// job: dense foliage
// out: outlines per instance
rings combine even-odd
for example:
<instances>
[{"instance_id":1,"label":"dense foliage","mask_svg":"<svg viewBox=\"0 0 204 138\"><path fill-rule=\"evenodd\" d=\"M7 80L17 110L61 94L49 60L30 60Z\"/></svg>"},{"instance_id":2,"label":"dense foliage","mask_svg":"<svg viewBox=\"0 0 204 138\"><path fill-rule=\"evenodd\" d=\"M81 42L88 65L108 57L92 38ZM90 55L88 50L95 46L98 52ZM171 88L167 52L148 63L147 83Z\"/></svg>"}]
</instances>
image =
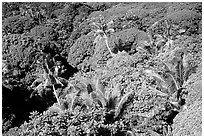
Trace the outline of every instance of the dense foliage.
<instances>
[{"instance_id":1,"label":"dense foliage","mask_svg":"<svg viewBox=\"0 0 204 138\"><path fill-rule=\"evenodd\" d=\"M180 121L176 117L182 114L188 115L194 112L193 107L200 105L201 101L192 89L196 89L196 85L192 83L193 78L201 66L202 56L202 3L140 3L76 2L3 2L2 7L2 118L2 134L8 136L98 136L105 135L109 136L128 135L142 136L193 135L198 134L177 131L181 125L174 125ZM198 103L193 102L194 97ZM201 87L200 83L195 83Z\"/></svg>"}]
</instances>

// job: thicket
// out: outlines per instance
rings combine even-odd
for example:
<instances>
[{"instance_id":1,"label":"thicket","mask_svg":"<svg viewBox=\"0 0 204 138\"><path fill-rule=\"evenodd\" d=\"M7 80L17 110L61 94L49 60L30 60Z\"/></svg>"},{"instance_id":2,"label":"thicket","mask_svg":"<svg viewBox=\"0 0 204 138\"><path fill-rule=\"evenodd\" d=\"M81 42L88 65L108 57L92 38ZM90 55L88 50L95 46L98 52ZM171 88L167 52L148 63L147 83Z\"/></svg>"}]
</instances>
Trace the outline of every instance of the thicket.
<instances>
[{"instance_id":1,"label":"thicket","mask_svg":"<svg viewBox=\"0 0 204 138\"><path fill-rule=\"evenodd\" d=\"M202 3L119 3L95 2L73 3L51 2L45 3L33 2L4 2L2 6L2 30L3 34L2 41L2 134L9 136L35 136L42 135L69 136L132 135L173 135L173 120L180 112L184 111L189 102L186 96L190 90L186 87L190 76L196 72L197 67L201 65L202 49L201 27L202 17Z\"/></svg>"}]
</instances>

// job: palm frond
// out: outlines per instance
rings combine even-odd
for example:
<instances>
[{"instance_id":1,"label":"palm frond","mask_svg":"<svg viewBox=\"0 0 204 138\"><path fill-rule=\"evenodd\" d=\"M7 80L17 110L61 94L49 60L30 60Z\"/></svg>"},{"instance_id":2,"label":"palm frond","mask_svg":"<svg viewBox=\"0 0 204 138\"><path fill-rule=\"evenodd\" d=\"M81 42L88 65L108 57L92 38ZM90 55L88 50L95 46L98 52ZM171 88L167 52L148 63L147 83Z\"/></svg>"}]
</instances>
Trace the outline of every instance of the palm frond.
<instances>
[{"instance_id":1,"label":"palm frond","mask_svg":"<svg viewBox=\"0 0 204 138\"><path fill-rule=\"evenodd\" d=\"M147 50L144 48L140 46L139 45L136 49L137 51L141 50L146 52Z\"/></svg>"},{"instance_id":2,"label":"palm frond","mask_svg":"<svg viewBox=\"0 0 204 138\"><path fill-rule=\"evenodd\" d=\"M81 98L85 101L85 105L89 107L91 107L93 103L93 99L92 98L88 93L89 92L82 92L80 95Z\"/></svg>"},{"instance_id":3,"label":"palm frond","mask_svg":"<svg viewBox=\"0 0 204 138\"><path fill-rule=\"evenodd\" d=\"M185 52L183 55L182 61L184 69L185 68L189 67L188 66L187 56Z\"/></svg>"},{"instance_id":4,"label":"palm frond","mask_svg":"<svg viewBox=\"0 0 204 138\"><path fill-rule=\"evenodd\" d=\"M159 59L158 58L159 62L161 62L164 66L165 73L166 72L172 72L169 65L163 61Z\"/></svg>"},{"instance_id":5,"label":"palm frond","mask_svg":"<svg viewBox=\"0 0 204 138\"><path fill-rule=\"evenodd\" d=\"M169 91L170 93L168 94L173 94L175 92L179 89L179 87L177 83L177 82L172 74L167 72L166 74L165 72L165 76L166 78L165 79L168 85Z\"/></svg>"},{"instance_id":6,"label":"palm frond","mask_svg":"<svg viewBox=\"0 0 204 138\"><path fill-rule=\"evenodd\" d=\"M90 24L94 26L98 29L101 29L101 25L99 23L93 22Z\"/></svg>"},{"instance_id":7,"label":"palm frond","mask_svg":"<svg viewBox=\"0 0 204 138\"><path fill-rule=\"evenodd\" d=\"M98 103L103 107L105 107L107 103L106 101L102 100L101 99L95 92L91 92L93 93L90 93L90 97L94 100L92 101Z\"/></svg>"},{"instance_id":8,"label":"palm frond","mask_svg":"<svg viewBox=\"0 0 204 138\"><path fill-rule=\"evenodd\" d=\"M134 94L134 91L129 91L131 92L128 92L123 96L122 97L117 105L115 109L115 116L114 117L115 119L120 115L125 103L126 103L131 95Z\"/></svg>"},{"instance_id":9,"label":"palm frond","mask_svg":"<svg viewBox=\"0 0 204 138\"><path fill-rule=\"evenodd\" d=\"M121 96L120 85L121 84L116 84L116 85L113 89L112 93L112 97L120 97Z\"/></svg>"},{"instance_id":10,"label":"palm frond","mask_svg":"<svg viewBox=\"0 0 204 138\"><path fill-rule=\"evenodd\" d=\"M94 81L96 89L97 90L101 91L104 95L105 93L105 87L101 81L102 80L98 77L95 77Z\"/></svg>"},{"instance_id":11,"label":"palm frond","mask_svg":"<svg viewBox=\"0 0 204 138\"><path fill-rule=\"evenodd\" d=\"M95 99L98 99L104 108L105 106L106 108L107 104L108 101L105 96L101 91L97 90L93 93L95 94Z\"/></svg>"},{"instance_id":12,"label":"palm frond","mask_svg":"<svg viewBox=\"0 0 204 138\"><path fill-rule=\"evenodd\" d=\"M184 59L185 55L183 52L180 56L179 61L177 63L176 68L175 66L176 70L177 79L179 87L181 87L183 85L185 78L184 79L185 75L185 68L186 70L188 69L184 67L184 65L187 66L186 64L188 63L185 61L187 59Z\"/></svg>"},{"instance_id":13,"label":"palm frond","mask_svg":"<svg viewBox=\"0 0 204 138\"><path fill-rule=\"evenodd\" d=\"M162 96L168 96L168 94L156 89L152 87L149 87L150 90L152 90L152 93ZM168 90L167 89L167 91L168 91Z\"/></svg>"},{"instance_id":14,"label":"palm frond","mask_svg":"<svg viewBox=\"0 0 204 138\"><path fill-rule=\"evenodd\" d=\"M71 94L69 94L70 99L71 98L70 104L69 108L70 106L70 110L73 110L74 108L74 103L77 96L76 92L75 94L73 93Z\"/></svg>"},{"instance_id":15,"label":"palm frond","mask_svg":"<svg viewBox=\"0 0 204 138\"><path fill-rule=\"evenodd\" d=\"M93 80L93 84L94 84L96 90L93 92L92 93L92 98L96 101L100 101L100 102L104 108L107 104L107 100L105 96L106 91L105 93L105 87L98 76L95 76Z\"/></svg>"},{"instance_id":16,"label":"palm frond","mask_svg":"<svg viewBox=\"0 0 204 138\"><path fill-rule=\"evenodd\" d=\"M161 76L153 71L154 70L145 70L144 73L152 77L159 82L160 82L160 81L165 83L165 82Z\"/></svg>"},{"instance_id":17,"label":"palm frond","mask_svg":"<svg viewBox=\"0 0 204 138\"><path fill-rule=\"evenodd\" d=\"M158 74L151 70L145 70L144 73L152 77L156 80L157 84L157 85L159 88L163 88L166 84L166 81Z\"/></svg>"},{"instance_id":18,"label":"palm frond","mask_svg":"<svg viewBox=\"0 0 204 138\"><path fill-rule=\"evenodd\" d=\"M110 96L107 101L106 109L108 112L113 111L112 113L116 112L115 111L115 109L119 99L119 97L116 97Z\"/></svg>"},{"instance_id":19,"label":"palm frond","mask_svg":"<svg viewBox=\"0 0 204 138\"><path fill-rule=\"evenodd\" d=\"M66 94L66 99L69 99L70 101L70 106L69 106L71 111L72 110L74 109L74 103L80 92L81 91L76 91L71 93L70 92L67 96Z\"/></svg>"}]
</instances>

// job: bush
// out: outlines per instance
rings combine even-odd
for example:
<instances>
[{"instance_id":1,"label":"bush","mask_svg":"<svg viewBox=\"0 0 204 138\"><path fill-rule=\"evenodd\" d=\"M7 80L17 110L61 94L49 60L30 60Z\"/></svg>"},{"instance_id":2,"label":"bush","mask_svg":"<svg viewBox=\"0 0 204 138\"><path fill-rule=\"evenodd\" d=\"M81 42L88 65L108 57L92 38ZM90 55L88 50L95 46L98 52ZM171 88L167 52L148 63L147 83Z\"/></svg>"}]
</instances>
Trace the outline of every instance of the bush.
<instances>
[{"instance_id":1,"label":"bush","mask_svg":"<svg viewBox=\"0 0 204 138\"><path fill-rule=\"evenodd\" d=\"M121 48L120 51L124 50L131 54L134 54L136 52L136 48L140 46L142 46L142 44L146 41L148 44L149 42L150 41L148 36L147 33L144 32L139 30L136 28L129 28L131 29L126 29L122 31L114 33L109 39L109 41L110 39L109 44L111 48L116 50L115 52L117 53L117 47L119 47Z\"/></svg>"},{"instance_id":2,"label":"bush","mask_svg":"<svg viewBox=\"0 0 204 138\"><path fill-rule=\"evenodd\" d=\"M104 67L106 63L106 62L110 57L110 56L105 45L105 41L104 43L102 39L97 45L96 43L95 48L93 48L93 37L91 35L83 36L77 40L70 50L68 61L73 67L77 67L78 65L78 69L82 69L83 68L86 70L90 68L97 69L95 68ZM149 39L146 33L135 28L131 28L123 31L114 33L109 39L108 37L108 42L113 52L116 53L118 52L118 46L121 47L120 51L124 50L132 54L136 53L136 48L142 44L145 41L149 42ZM83 49L80 53L77 49L77 47L83 48ZM86 48L90 47L91 49L87 51ZM79 55L81 57L76 57Z\"/></svg>"},{"instance_id":3,"label":"bush","mask_svg":"<svg viewBox=\"0 0 204 138\"><path fill-rule=\"evenodd\" d=\"M14 16L14 13L17 14L19 13L19 6L22 4L18 2L3 2L2 5L2 18L3 20L8 17L10 16Z\"/></svg>"},{"instance_id":4,"label":"bush","mask_svg":"<svg viewBox=\"0 0 204 138\"><path fill-rule=\"evenodd\" d=\"M103 135L115 135L115 130L120 130L117 128L123 127L116 123L112 125L105 125L103 122L103 111L100 109L91 110L87 111L83 111L79 109L77 109L73 112L71 114L68 110L63 113L59 114L55 112L53 112L47 111L42 114L35 112L31 115L31 119L27 124L26 122L18 128L14 128L9 130L5 135L8 136L89 136L94 135L98 136ZM78 113L81 112L80 114Z\"/></svg>"},{"instance_id":5,"label":"bush","mask_svg":"<svg viewBox=\"0 0 204 138\"><path fill-rule=\"evenodd\" d=\"M68 59L69 64L73 66L73 67L77 67L77 68L82 70L86 70L88 69L90 65L89 64L89 59L91 55L92 55L94 51L92 50L94 49L93 46L93 40L94 40L93 36L89 35L85 35L87 36L83 36L76 40L76 41L70 49Z\"/></svg>"},{"instance_id":6,"label":"bush","mask_svg":"<svg viewBox=\"0 0 204 138\"><path fill-rule=\"evenodd\" d=\"M190 35L194 34L198 34L202 32L199 32L201 27L199 23L199 21L200 23L202 18L200 13L197 13L193 11L189 10L179 10L181 11L172 12L174 13L169 13L166 18L168 20L172 23L170 24L175 24L180 26L181 28L185 28L186 30L185 34Z\"/></svg>"},{"instance_id":7,"label":"bush","mask_svg":"<svg viewBox=\"0 0 204 138\"><path fill-rule=\"evenodd\" d=\"M3 26L2 27L3 31L7 34L9 33L14 34L21 34L25 32L29 32L37 23L35 20L29 17L25 17L17 15L18 16L14 16L6 18L3 22Z\"/></svg>"},{"instance_id":8,"label":"bush","mask_svg":"<svg viewBox=\"0 0 204 138\"><path fill-rule=\"evenodd\" d=\"M37 26L33 28L33 30L32 28L30 32L31 36L33 36L35 38L45 38L51 41L54 40L56 40L57 36L57 34L53 28L44 26Z\"/></svg>"},{"instance_id":9,"label":"bush","mask_svg":"<svg viewBox=\"0 0 204 138\"><path fill-rule=\"evenodd\" d=\"M105 2L88 2L86 3L89 7L90 5L94 10L99 11L103 11L110 8L115 5L120 4L116 2L107 3Z\"/></svg>"},{"instance_id":10,"label":"bush","mask_svg":"<svg viewBox=\"0 0 204 138\"><path fill-rule=\"evenodd\" d=\"M19 81L25 81L26 84L29 84L32 79L32 76L30 79L26 79L24 78L29 78L31 72L33 72L33 70L35 67L33 63L34 63L36 59L38 54L37 49L34 45L34 41L31 36L25 35L19 35L15 34L17 35L9 35L3 38L3 59L6 60L6 64L11 66L11 68L9 70L11 74L13 74L12 78L14 78Z\"/></svg>"},{"instance_id":11,"label":"bush","mask_svg":"<svg viewBox=\"0 0 204 138\"><path fill-rule=\"evenodd\" d=\"M42 135L47 136L94 136L107 135L111 136L120 135L157 135L171 135L173 123L173 134L184 134L193 135L196 133L186 133L183 129L180 131L179 127L187 130L197 129L200 134L200 123L195 127L191 127L196 124L187 118L194 118L185 112L189 112L194 116L198 113L196 120L200 120L200 113L196 109L194 114L193 108L198 107L200 110L200 105L201 97L198 91L193 92L194 82L196 87L200 81L199 74L193 75L201 64L202 50L201 38L202 3L82 3L30 3L3 3L3 39L2 90L2 129L3 135L34 136ZM153 51L159 49L160 45L155 46L149 44L150 42L147 32L149 27L157 21L166 19L173 27L175 36L170 48L164 47L165 52L157 53ZM102 39L98 39L93 35L91 23L98 22L99 15L105 18L104 22L114 21L113 27L114 33L107 37L108 43ZM172 82L178 82L190 92L189 97L181 97L179 94L183 95L183 91L175 92L175 88ZM44 75L42 73L41 63L47 55L48 67L44 67ZM155 31L160 34L165 31L159 23ZM182 105L186 103L190 110L182 111ZM59 83L60 81L63 85L54 85L53 90L49 84ZM178 123L185 122L188 126L184 127ZM172 89L174 94L178 94L173 96L169 95ZM185 81L179 78L184 78L184 71L186 74ZM180 60L178 59L185 59L185 63ZM57 104L55 97L59 98ZM30 112L34 113L28 118ZM101 30L109 29L105 27ZM184 58L180 57L184 53ZM190 71L185 71L185 69L190 69ZM52 82L49 82L51 77ZM39 112L32 112L35 110Z\"/></svg>"}]
</instances>

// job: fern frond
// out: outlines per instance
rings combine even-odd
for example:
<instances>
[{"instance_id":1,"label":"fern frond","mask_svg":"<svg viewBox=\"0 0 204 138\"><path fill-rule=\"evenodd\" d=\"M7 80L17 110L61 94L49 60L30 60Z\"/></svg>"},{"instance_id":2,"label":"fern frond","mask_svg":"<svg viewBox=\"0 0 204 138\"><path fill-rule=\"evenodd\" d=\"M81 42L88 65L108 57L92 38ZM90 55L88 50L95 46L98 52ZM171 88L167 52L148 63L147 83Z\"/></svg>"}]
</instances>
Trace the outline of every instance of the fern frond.
<instances>
[{"instance_id":1,"label":"fern frond","mask_svg":"<svg viewBox=\"0 0 204 138\"><path fill-rule=\"evenodd\" d=\"M156 81L165 83L165 80L158 74L151 70L146 70L143 72L151 77L153 77Z\"/></svg>"},{"instance_id":2,"label":"fern frond","mask_svg":"<svg viewBox=\"0 0 204 138\"><path fill-rule=\"evenodd\" d=\"M168 64L159 59L158 59L164 66L165 72L172 72Z\"/></svg>"},{"instance_id":3,"label":"fern frond","mask_svg":"<svg viewBox=\"0 0 204 138\"><path fill-rule=\"evenodd\" d=\"M183 55L182 61L184 69L185 68L189 67L188 66L187 56L185 52Z\"/></svg>"},{"instance_id":4,"label":"fern frond","mask_svg":"<svg viewBox=\"0 0 204 138\"><path fill-rule=\"evenodd\" d=\"M93 22L91 25L95 26L98 30L99 29L101 28L101 25L98 23Z\"/></svg>"},{"instance_id":5,"label":"fern frond","mask_svg":"<svg viewBox=\"0 0 204 138\"><path fill-rule=\"evenodd\" d=\"M124 105L128 100L130 96L134 94L134 91L129 91L131 92L127 92L120 100L115 109L115 114L114 118L116 119L120 114L124 106Z\"/></svg>"},{"instance_id":6,"label":"fern frond","mask_svg":"<svg viewBox=\"0 0 204 138\"><path fill-rule=\"evenodd\" d=\"M66 99L70 99L70 106L69 106L71 111L72 110L74 109L74 103L80 92L81 91L76 91L78 92L68 93L70 94L66 95Z\"/></svg>"},{"instance_id":7,"label":"fern frond","mask_svg":"<svg viewBox=\"0 0 204 138\"><path fill-rule=\"evenodd\" d=\"M91 107L93 103L93 99L91 97L88 93L89 92L84 92L80 94L80 96L85 102L86 106Z\"/></svg>"},{"instance_id":8,"label":"fern frond","mask_svg":"<svg viewBox=\"0 0 204 138\"><path fill-rule=\"evenodd\" d=\"M120 97L121 93L120 88L120 84L116 84L116 85L113 90L112 93L112 97Z\"/></svg>"},{"instance_id":9,"label":"fern frond","mask_svg":"<svg viewBox=\"0 0 204 138\"><path fill-rule=\"evenodd\" d=\"M176 67L176 71L178 78L177 76L177 80L178 82L180 87L183 85L184 81L185 68L186 67L182 66L186 64L186 61L182 59L184 59L184 53L182 53Z\"/></svg>"},{"instance_id":10,"label":"fern frond","mask_svg":"<svg viewBox=\"0 0 204 138\"><path fill-rule=\"evenodd\" d=\"M166 83L166 81L158 74L151 70L145 70L144 73L154 78L156 81L159 88L163 88Z\"/></svg>"},{"instance_id":11,"label":"fern frond","mask_svg":"<svg viewBox=\"0 0 204 138\"><path fill-rule=\"evenodd\" d=\"M92 93L91 94L91 95L94 101L96 101L100 103L101 103L102 107L105 108L106 107L108 102L106 98L105 99L105 95L102 95L104 94L99 91L97 91Z\"/></svg>"},{"instance_id":12,"label":"fern frond","mask_svg":"<svg viewBox=\"0 0 204 138\"><path fill-rule=\"evenodd\" d=\"M166 81L168 85L169 91L170 93L168 94L171 94L175 92L179 89L179 84L178 86L177 82L174 77L171 73L167 73L165 74L166 78Z\"/></svg>"},{"instance_id":13,"label":"fern frond","mask_svg":"<svg viewBox=\"0 0 204 138\"><path fill-rule=\"evenodd\" d=\"M111 97L113 96L109 97L109 99L107 101L106 109L108 112L112 110L114 114L114 112L115 108L118 102L118 98L120 97Z\"/></svg>"},{"instance_id":14,"label":"fern frond","mask_svg":"<svg viewBox=\"0 0 204 138\"><path fill-rule=\"evenodd\" d=\"M161 96L168 96L168 94L158 90L152 87L149 87L150 91L151 89L153 93Z\"/></svg>"},{"instance_id":15,"label":"fern frond","mask_svg":"<svg viewBox=\"0 0 204 138\"><path fill-rule=\"evenodd\" d=\"M102 80L98 77L96 77L94 78L94 82L96 89L97 90L98 90L104 94L105 94L105 87L101 81Z\"/></svg>"},{"instance_id":16,"label":"fern frond","mask_svg":"<svg viewBox=\"0 0 204 138\"><path fill-rule=\"evenodd\" d=\"M95 76L93 80L93 84L94 84L96 90L95 90L94 94L94 98L95 100L99 100L103 107L105 107L107 104L107 100L105 96L105 87L102 83L99 77L97 76Z\"/></svg>"}]
</instances>

